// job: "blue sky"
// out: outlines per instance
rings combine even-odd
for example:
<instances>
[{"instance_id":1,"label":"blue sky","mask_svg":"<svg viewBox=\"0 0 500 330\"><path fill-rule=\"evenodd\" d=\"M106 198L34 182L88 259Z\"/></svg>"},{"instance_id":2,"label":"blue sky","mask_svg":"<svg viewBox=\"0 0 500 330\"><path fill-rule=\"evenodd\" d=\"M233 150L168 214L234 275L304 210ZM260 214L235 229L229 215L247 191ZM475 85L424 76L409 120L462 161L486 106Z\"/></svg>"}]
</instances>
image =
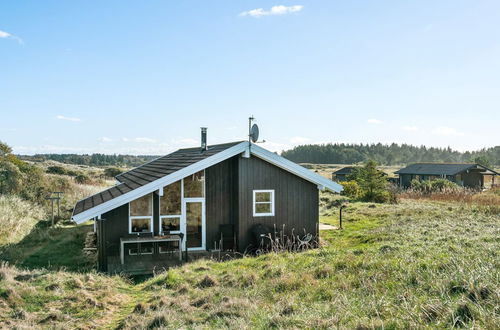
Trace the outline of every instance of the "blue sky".
<instances>
[{"instance_id":1,"label":"blue sky","mask_svg":"<svg viewBox=\"0 0 500 330\"><path fill-rule=\"evenodd\" d=\"M0 9L0 139L13 146L15 152L27 154L48 152L162 154L181 147L198 145L200 126L208 126L209 143L246 139L247 117L254 114L268 149L278 151L303 143L345 142L392 142L445 147L464 150L498 145L500 140L500 1L423 1L122 1L116 1L1 1Z\"/></svg>"}]
</instances>

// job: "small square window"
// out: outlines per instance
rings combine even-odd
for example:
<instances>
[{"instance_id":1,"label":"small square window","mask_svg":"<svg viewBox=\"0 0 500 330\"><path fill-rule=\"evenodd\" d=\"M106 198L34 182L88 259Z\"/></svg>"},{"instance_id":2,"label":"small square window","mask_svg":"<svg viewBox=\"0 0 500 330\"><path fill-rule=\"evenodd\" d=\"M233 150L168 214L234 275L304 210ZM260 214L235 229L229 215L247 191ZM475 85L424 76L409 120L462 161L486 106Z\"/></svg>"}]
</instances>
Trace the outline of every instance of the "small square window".
<instances>
[{"instance_id":1,"label":"small square window","mask_svg":"<svg viewBox=\"0 0 500 330\"><path fill-rule=\"evenodd\" d=\"M253 217L264 216L274 216L274 190L253 190Z\"/></svg>"}]
</instances>

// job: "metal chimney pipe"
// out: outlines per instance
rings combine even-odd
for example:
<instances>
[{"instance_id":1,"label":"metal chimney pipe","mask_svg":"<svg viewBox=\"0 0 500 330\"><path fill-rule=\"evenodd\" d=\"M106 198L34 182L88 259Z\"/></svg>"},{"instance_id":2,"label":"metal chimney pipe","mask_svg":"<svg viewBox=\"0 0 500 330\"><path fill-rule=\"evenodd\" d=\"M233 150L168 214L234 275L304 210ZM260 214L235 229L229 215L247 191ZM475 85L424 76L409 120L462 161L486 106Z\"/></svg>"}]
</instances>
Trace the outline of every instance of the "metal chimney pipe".
<instances>
[{"instance_id":1,"label":"metal chimney pipe","mask_svg":"<svg viewBox=\"0 0 500 330\"><path fill-rule=\"evenodd\" d=\"M203 151L207 150L207 128L205 127L201 127L201 150Z\"/></svg>"}]
</instances>

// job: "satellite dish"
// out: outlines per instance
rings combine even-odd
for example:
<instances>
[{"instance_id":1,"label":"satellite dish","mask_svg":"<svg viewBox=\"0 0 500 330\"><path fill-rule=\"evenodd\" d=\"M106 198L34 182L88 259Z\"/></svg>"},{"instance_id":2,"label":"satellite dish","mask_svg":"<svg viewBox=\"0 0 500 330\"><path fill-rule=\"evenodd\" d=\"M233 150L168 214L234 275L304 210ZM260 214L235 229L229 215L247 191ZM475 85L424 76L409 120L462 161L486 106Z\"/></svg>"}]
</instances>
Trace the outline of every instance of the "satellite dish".
<instances>
[{"instance_id":1,"label":"satellite dish","mask_svg":"<svg viewBox=\"0 0 500 330\"><path fill-rule=\"evenodd\" d=\"M252 142L256 143L258 141L259 135L259 129L257 125L258 124L253 124L250 131L250 137Z\"/></svg>"}]
</instances>

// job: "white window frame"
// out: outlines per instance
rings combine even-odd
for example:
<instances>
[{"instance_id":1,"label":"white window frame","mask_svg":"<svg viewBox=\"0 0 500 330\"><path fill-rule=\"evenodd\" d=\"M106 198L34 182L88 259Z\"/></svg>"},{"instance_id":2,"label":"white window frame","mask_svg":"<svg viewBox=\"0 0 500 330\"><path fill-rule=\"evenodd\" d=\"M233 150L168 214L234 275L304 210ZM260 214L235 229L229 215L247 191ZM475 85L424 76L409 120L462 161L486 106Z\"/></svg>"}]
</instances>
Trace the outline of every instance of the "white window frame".
<instances>
[{"instance_id":1,"label":"white window frame","mask_svg":"<svg viewBox=\"0 0 500 330\"><path fill-rule=\"evenodd\" d=\"M150 216L131 216L130 213L130 203L134 202L132 201L128 203L129 215L128 228L129 234L139 234L152 233L154 232L153 223L153 218L154 214L153 209L153 200L154 198L153 193L150 193L151 197L151 205L152 215ZM149 218L150 224L150 231L148 232L133 232L132 229L132 220L135 219L143 219L145 218ZM144 197L146 195L139 197L140 198Z\"/></svg>"},{"instance_id":2,"label":"white window frame","mask_svg":"<svg viewBox=\"0 0 500 330\"><path fill-rule=\"evenodd\" d=\"M179 218L180 220L179 226L179 230L175 231L170 231L170 233L174 234L178 234L182 232L182 220L183 222L182 213L182 205L184 189L183 184L183 179L182 179L178 181L180 181L181 190L180 188L181 198L181 202L180 200L181 206L181 214L175 215L162 215L161 212L161 202L162 196L159 196L158 208L159 220L159 234L162 235L164 234L163 229L162 223L162 219L167 218ZM160 188L163 190L165 187ZM162 190L162 194L164 193Z\"/></svg>"},{"instance_id":3,"label":"white window frame","mask_svg":"<svg viewBox=\"0 0 500 330\"><path fill-rule=\"evenodd\" d=\"M162 223L163 218L164 219L173 218L179 218L179 230L171 231L168 233L177 234L181 233L182 225L182 215L180 214L178 215L163 215L159 217L159 231L160 235L164 234Z\"/></svg>"},{"instance_id":4,"label":"white window frame","mask_svg":"<svg viewBox=\"0 0 500 330\"><path fill-rule=\"evenodd\" d=\"M268 189L266 190L253 190L253 216L256 217L274 216L275 214L275 190ZM271 213L257 213L256 210L256 204L268 204L271 203ZM271 201L269 202L256 202L256 193L270 193L271 195Z\"/></svg>"},{"instance_id":5,"label":"white window frame","mask_svg":"<svg viewBox=\"0 0 500 330\"><path fill-rule=\"evenodd\" d=\"M180 217L180 231L171 231L171 233L183 233L184 237L182 240L182 250L186 249L187 234L186 211L186 202L202 202L202 224L203 228L202 233L202 247L188 248L188 251L206 250L206 236L207 232L206 219L206 181L207 183L206 171L204 168L203 171L204 181L203 186L203 197L184 197L184 178L181 179L181 215L161 215L161 198L160 196L158 205L159 223L159 233L163 235L162 224L162 218L176 217Z\"/></svg>"}]
</instances>

